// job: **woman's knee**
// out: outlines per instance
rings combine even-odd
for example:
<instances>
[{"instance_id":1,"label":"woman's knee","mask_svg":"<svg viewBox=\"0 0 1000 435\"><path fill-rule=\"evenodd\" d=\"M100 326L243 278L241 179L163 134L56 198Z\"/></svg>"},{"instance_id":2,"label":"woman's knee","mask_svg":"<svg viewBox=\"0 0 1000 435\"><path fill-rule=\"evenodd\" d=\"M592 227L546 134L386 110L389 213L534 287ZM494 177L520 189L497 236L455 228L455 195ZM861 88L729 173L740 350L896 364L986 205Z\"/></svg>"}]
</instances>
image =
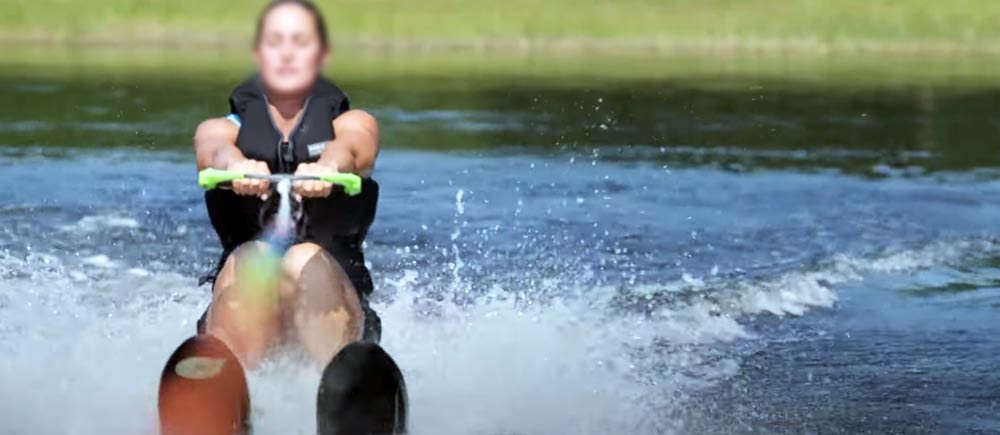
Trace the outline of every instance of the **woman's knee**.
<instances>
[{"instance_id":1,"label":"woman's knee","mask_svg":"<svg viewBox=\"0 0 1000 435\"><path fill-rule=\"evenodd\" d=\"M294 280L298 280L302 276L304 271L308 268L322 267L326 268L331 264L331 260L323 248L316 244L307 242L291 246L286 252L282 264L282 268L286 276Z\"/></svg>"},{"instance_id":2,"label":"woman's knee","mask_svg":"<svg viewBox=\"0 0 1000 435\"><path fill-rule=\"evenodd\" d=\"M215 280L214 290L216 290L229 286L235 281L238 265L254 255L265 252L270 248L268 244L258 241L249 241L238 246L227 258Z\"/></svg>"},{"instance_id":3,"label":"woman's knee","mask_svg":"<svg viewBox=\"0 0 1000 435\"><path fill-rule=\"evenodd\" d=\"M335 300L343 302L355 301L357 297L352 284L347 275L336 260L322 247L313 243L303 243L292 246L286 253L282 264L286 284L283 289L283 295L287 297L298 294L308 300ZM360 304L353 302L351 306Z\"/></svg>"},{"instance_id":4,"label":"woman's knee","mask_svg":"<svg viewBox=\"0 0 1000 435\"><path fill-rule=\"evenodd\" d=\"M286 298L297 297L302 301L334 301L338 304L346 302L350 305L353 313L355 306L360 304L352 283L337 261L321 246L313 243L301 243L288 248L282 261L283 279L281 287L281 297Z\"/></svg>"},{"instance_id":5,"label":"woman's knee","mask_svg":"<svg viewBox=\"0 0 1000 435\"><path fill-rule=\"evenodd\" d=\"M228 257L224 266L224 268L228 266L234 266L238 263L258 254L264 253L271 249L267 243L259 241L248 241L236 247Z\"/></svg>"}]
</instances>

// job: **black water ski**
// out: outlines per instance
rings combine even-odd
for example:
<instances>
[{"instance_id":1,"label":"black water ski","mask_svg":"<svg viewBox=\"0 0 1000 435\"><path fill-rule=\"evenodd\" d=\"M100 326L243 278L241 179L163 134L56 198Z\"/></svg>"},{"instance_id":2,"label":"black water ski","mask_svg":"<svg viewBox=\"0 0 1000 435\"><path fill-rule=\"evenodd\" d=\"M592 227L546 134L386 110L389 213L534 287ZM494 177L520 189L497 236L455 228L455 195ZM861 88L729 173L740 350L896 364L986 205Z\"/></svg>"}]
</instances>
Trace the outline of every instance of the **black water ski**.
<instances>
[{"instance_id":1,"label":"black water ski","mask_svg":"<svg viewBox=\"0 0 1000 435\"><path fill-rule=\"evenodd\" d=\"M339 352L324 370L319 388L317 404L317 425L319 435L384 435L405 433L407 417L407 396L405 384L401 371L389 355L378 344L358 342L347 346Z\"/></svg>"},{"instance_id":2,"label":"black water ski","mask_svg":"<svg viewBox=\"0 0 1000 435\"><path fill-rule=\"evenodd\" d=\"M169 359L161 374L158 403L161 435L243 435L249 433L249 394L244 371L236 357L227 346L215 337L208 335L197 335L183 342Z\"/></svg>"}]
</instances>

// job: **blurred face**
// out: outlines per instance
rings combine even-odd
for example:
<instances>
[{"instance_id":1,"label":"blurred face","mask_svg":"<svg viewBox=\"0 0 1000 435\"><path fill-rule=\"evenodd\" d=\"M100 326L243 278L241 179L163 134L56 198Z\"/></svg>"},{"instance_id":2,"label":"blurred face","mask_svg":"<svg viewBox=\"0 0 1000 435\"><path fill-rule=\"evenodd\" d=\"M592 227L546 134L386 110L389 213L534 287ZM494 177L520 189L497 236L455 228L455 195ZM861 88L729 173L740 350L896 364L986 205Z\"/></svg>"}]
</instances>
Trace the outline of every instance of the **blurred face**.
<instances>
[{"instance_id":1,"label":"blurred face","mask_svg":"<svg viewBox=\"0 0 1000 435\"><path fill-rule=\"evenodd\" d=\"M297 96L307 93L327 62L329 53L321 40L312 15L305 9L292 3L276 7L267 13L262 23L259 39L254 50L255 60L265 87L270 94L277 96Z\"/></svg>"}]
</instances>

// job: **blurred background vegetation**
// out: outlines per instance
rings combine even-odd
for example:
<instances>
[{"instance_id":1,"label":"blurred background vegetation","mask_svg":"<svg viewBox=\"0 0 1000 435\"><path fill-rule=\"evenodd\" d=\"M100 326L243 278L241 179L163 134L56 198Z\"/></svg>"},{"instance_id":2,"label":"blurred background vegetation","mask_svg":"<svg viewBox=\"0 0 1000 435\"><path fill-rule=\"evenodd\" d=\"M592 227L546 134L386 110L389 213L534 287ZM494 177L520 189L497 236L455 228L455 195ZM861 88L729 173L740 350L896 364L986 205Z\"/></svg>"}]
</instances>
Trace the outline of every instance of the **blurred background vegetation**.
<instances>
[{"instance_id":1,"label":"blurred background vegetation","mask_svg":"<svg viewBox=\"0 0 1000 435\"><path fill-rule=\"evenodd\" d=\"M408 49L573 50L750 51L796 51L809 52L850 51L903 52L1000 52L1000 0L633 0L505 0L319 0L339 45ZM264 1L186 0L157 1L137 0L5 0L0 15L0 38L9 41L35 41L119 44L245 44L251 34L253 21Z\"/></svg>"}]
</instances>

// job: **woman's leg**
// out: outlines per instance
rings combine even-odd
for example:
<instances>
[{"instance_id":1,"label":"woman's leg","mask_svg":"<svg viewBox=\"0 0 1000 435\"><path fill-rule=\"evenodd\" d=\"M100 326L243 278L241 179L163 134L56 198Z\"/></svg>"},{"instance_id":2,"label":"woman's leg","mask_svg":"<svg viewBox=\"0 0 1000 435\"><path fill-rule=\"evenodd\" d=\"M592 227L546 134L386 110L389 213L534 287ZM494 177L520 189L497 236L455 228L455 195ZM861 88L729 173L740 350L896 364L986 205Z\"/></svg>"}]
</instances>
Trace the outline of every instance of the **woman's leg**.
<instances>
[{"instance_id":1,"label":"woman's leg","mask_svg":"<svg viewBox=\"0 0 1000 435\"><path fill-rule=\"evenodd\" d=\"M273 258L266 244L259 242L248 242L235 250L229 257L217 277L213 291L213 300L206 317L206 332L219 338L226 344L247 368L254 368L265 355L270 345L280 335L281 317L278 290L279 281L277 260Z\"/></svg>"},{"instance_id":2,"label":"woman's leg","mask_svg":"<svg viewBox=\"0 0 1000 435\"><path fill-rule=\"evenodd\" d=\"M318 364L325 366L341 348L361 339L364 320L364 315L358 295L346 274L337 262L321 246L311 243L302 243L291 247L287 252L283 263L284 279L281 287L284 312L294 329L295 335Z\"/></svg>"}]
</instances>

